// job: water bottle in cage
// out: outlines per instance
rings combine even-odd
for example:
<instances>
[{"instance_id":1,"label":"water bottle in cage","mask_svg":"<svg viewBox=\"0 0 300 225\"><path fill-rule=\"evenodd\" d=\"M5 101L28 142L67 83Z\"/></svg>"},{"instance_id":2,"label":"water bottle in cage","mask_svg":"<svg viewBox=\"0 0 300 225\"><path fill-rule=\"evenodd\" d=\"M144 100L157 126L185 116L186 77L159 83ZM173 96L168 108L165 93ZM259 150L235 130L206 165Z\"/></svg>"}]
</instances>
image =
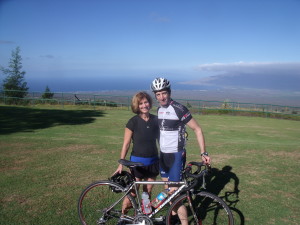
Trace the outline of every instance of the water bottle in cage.
<instances>
[{"instance_id":1,"label":"water bottle in cage","mask_svg":"<svg viewBox=\"0 0 300 225\"><path fill-rule=\"evenodd\" d=\"M168 194L169 189L165 189L165 190L158 194L157 196L151 203L154 208L157 208L158 207L164 202L168 195L167 192Z\"/></svg>"},{"instance_id":2,"label":"water bottle in cage","mask_svg":"<svg viewBox=\"0 0 300 225\"><path fill-rule=\"evenodd\" d=\"M149 198L149 194L147 192L143 192L142 195L142 209L144 214L150 214L152 211L151 203Z\"/></svg>"}]
</instances>

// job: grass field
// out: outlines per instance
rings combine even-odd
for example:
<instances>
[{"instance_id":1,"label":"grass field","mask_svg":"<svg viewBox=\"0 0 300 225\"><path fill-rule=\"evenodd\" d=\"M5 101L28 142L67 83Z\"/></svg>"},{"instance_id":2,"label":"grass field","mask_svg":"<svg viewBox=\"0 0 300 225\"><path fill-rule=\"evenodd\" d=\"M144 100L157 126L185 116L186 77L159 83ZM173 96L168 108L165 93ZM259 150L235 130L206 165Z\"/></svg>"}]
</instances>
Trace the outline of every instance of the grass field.
<instances>
[{"instance_id":1,"label":"grass field","mask_svg":"<svg viewBox=\"0 0 300 225\"><path fill-rule=\"evenodd\" d=\"M107 179L116 169L122 142L124 126L127 121L133 114L129 111L115 109L98 111L79 109L63 109L12 107L0 106L0 218L0 225L29 224L79 224L76 208L78 198L83 188L93 181L101 179ZM300 218L300 196L299 192L300 180L300 121L281 120L268 118L207 115L193 115L202 126L206 139L207 149L213 160L213 168L216 173L209 191L213 191L222 196L227 192L233 191L235 184L240 191L238 196L231 196L228 203L232 207L237 224L261 225L270 224L299 224ZM188 161L200 159L195 137L190 130L187 149L188 155Z\"/></svg>"}]
</instances>

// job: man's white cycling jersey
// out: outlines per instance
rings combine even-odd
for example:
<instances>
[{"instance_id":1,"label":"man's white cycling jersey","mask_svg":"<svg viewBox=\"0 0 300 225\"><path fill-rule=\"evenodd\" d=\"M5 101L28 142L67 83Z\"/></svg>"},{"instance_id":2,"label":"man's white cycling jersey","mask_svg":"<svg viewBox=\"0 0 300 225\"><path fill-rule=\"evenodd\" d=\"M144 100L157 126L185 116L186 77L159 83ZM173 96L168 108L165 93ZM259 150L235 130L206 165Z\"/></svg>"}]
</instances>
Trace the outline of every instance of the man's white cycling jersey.
<instances>
[{"instance_id":1,"label":"man's white cycling jersey","mask_svg":"<svg viewBox=\"0 0 300 225\"><path fill-rule=\"evenodd\" d=\"M186 128L186 124L192 119L192 115L186 107L179 103L171 99L169 105L165 107L160 106L158 109L158 120L160 131L160 148L161 152L166 153L172 153L180 151L184 149L186 141L185 134Z\"/></svg>"}]
</instances>

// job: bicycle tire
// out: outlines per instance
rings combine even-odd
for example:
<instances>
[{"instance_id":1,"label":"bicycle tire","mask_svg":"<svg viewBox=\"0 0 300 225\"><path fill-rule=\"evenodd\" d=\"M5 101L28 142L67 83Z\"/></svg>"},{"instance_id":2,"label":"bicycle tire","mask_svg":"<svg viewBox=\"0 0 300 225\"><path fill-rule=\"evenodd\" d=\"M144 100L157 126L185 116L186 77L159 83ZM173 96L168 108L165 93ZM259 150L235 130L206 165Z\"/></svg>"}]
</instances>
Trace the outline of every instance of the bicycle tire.
<instances>
[{"instance_id":1,"label":"bicycle tire","mask_svg":"<svg viewBox=\"0 0 300 225\"><path fill-rule=\"evenodd\" d=\"M191 198L192 206L195 212L193 213L189 205L188 196L187 194L183 194L177 197L173 202L168 211L166 219L166 225L180 225L181 223L180 219L179 219L178 215L171 215L178 211L177 210L180 206L185 205L187 214L188 224L191 225L222 225L226 224L230 225L234 225L233 215L230 209L222 199L215 195L207 192L202 191L198 193L190 195L192 199ZM198 220L198 224L194 217L195 215Z\"/></svg>"},{"instance_id":2,"label":"bicycle tire","mask_svg":"<svg viewBox=\"0 0 300 225\"><path fill-rule=\"evenodd\" d=\"M81 224L86 225L113 225L117 224L120 219L121 215L122 207L123 200L120 200L113 208L108 211L106 210L109 208L116 202L124 196L124 188L117 184L113 182L109 181L98 181L87 186L82 192L78 201L78 213ZM134 217L137 212L137 205L133 197L129 193L127 196L132 205L132 206L126 214L128 216ZM117 188L122 191L117 192L113 192L111 188Z\"/></svg>"}]
</instances>

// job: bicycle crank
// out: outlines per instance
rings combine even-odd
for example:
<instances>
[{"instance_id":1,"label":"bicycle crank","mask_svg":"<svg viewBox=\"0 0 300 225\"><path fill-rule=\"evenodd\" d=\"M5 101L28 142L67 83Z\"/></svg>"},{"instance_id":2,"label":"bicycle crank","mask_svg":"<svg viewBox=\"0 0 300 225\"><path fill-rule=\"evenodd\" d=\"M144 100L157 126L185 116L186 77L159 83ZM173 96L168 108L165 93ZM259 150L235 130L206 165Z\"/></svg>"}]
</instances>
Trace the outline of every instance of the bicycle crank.
<instances>
[{"instance_id":1,"label":"bicycle crank","mask_svg":"<svg viewBox=\"0 0 300 225\"><path fill-rule=\"evenodd\" d=\"M152 220L148 217L144 215L138 215L134 218L133 223L132 225L153 225L153 224Z\"/></svg>"}]
</instances>

